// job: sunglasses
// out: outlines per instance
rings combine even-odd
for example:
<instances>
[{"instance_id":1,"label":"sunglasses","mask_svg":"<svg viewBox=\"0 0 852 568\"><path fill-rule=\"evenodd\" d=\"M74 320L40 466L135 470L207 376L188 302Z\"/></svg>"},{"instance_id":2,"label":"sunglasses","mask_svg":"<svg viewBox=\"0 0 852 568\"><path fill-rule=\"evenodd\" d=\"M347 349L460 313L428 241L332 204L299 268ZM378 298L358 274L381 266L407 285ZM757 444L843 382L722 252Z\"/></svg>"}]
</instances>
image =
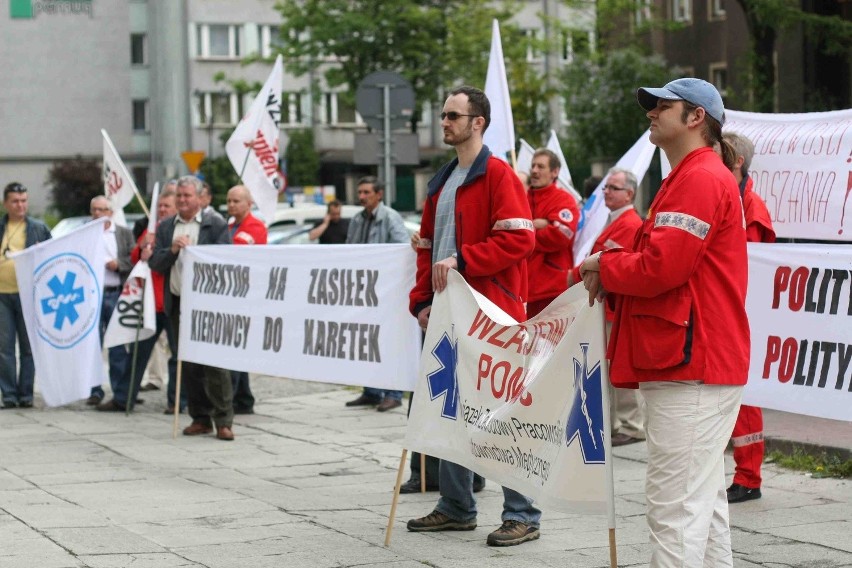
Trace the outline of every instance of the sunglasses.
<instances>
[{"instance_id":1,"label":"sunglasses","mask_svg":"<svg viewBox=\"0 0 852 568\"><path fill-rule=\"evenodd\" d=\"M440 115L441 120L448 119L451 121L455 121L462 117L475 117L480 115L467 114L463 114L453 111L448 112L442 112Z\"/></svg>"}]
</instances>

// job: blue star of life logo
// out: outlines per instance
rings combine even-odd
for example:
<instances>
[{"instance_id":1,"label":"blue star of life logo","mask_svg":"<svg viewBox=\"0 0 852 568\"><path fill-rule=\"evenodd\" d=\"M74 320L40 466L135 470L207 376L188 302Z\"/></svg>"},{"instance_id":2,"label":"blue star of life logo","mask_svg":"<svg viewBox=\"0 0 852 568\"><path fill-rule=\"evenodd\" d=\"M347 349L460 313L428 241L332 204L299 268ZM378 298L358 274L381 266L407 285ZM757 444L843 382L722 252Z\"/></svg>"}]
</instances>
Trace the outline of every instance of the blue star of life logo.
<instances>
[{"instance_id":1,"label":"blue star of life logo","mask_svg":"<svg viewBox=\"0 0 852 568\"><path fill-rule=\"evenodd\" d=\"M589 344L581 342L580 346L583 354L583 363L574 358L574 396L566 427L566 446L570 446L575 440L579 440L580 448L584 463L589 464L605 464L604 431L604 423L602 399L601 362L597 362L591 370L588 366L587 355Z\"/></svg>"},{"instance_id":2,"label":"blue star of life logo","mask_svg":"<svg viewBox=\"0 0 852 568\"><path fill-rule=\"evenodd\" d=\"M55 275L48 281L48 286L52 292L53 296L40 299L42 313L46 315L55 314L53 325L54 329L61 330L67 320L72 325L80 318L75 306L85 301L84 287L75 287L76 274L72 272L66 272L62 281Z\"/></svg>"},{"instance_id":3,"label":"blue star of life logo","mask_svg":"<svg viewBox=\"0 0 852 568\"><path fill-rule=\"evenodd\" d=\"M429 390L430 398L433 401L440 397L444 397L441 412L442 417L454 420L458 418L459 398L457 372L457 341L453 342L445 332L432 351L432 355L442 365L439 369L427 375L427 382Z\"/></svg>"}]
</instances>

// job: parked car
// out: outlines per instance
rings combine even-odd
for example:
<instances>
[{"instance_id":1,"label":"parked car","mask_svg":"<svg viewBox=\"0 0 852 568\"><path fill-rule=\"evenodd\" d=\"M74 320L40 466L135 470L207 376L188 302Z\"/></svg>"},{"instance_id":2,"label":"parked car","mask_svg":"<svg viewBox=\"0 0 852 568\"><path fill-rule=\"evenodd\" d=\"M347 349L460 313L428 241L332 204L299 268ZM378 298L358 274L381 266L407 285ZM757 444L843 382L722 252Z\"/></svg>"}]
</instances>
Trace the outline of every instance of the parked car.
<instances>
[{"instance_id":1,"label":"parked car","mask_svg":"<svg viewBox=\"0 0 852 568\"><path fill-rule=\"evenodd\" d=\"M305 215L305 222L301 224L289 223L281 222L274 224L268 228L268 244L318 244L318 241L310 241L309 234L313 227L315 222L321 220L322 217L308 223ZM410 235L420 230L420 214L416 213L404 213L402 215L406 229ZM342 217L349 218L361 211L361 206L343 206Z\"/></svg>"},{"instance_id":2,"label":"parked car","mask_svg":"<svg viewBox=\"0 0 852 568\"><path fill-rule=\"evenodd\" d=\"M74 230L82 226L93 218L90 216L75 216L71 217L67 217L59 221L51 230L51 234L53 238L57 238L69 233ZM132 229L135 222L139 219L145 216L141 213L126 213L125 216L127 223L127 227Z\"/></svg>"}]
</instances>

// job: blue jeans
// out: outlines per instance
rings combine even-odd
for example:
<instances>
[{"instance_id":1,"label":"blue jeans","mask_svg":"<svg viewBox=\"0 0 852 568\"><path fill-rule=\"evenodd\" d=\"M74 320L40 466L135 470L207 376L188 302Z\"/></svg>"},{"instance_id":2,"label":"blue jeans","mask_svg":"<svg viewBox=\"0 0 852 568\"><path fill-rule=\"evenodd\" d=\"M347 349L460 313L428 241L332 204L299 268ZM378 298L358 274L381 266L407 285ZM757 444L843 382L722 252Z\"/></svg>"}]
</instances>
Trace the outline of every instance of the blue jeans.
<instances>
[{"instance_id":1,"label":"blue jeans","mask_svg":"<svg viewBox=\"0 0 852 568\"><path fill-rule=\"evenodd\" d=\"M168 341L171 353L168 363L169 383L169 404L173 406L175 390L177 358L177 348L172 333L172 329L165 313L157 313L156 314L156 326L154 335L149 338L139 342L137 350L135 368L132 364L133 350L133 344L128 345L130 350L128 356L129 362L121 379L117 384L113 385L113 399L117 403L125 407L129 396L131 399L131 409L133 408L138 393L142 378L147 367L151 354L162 331L166 331ZM186 404L185 393L182 399L181 409L185 408ZM130 389L132 384L132 396L130 396Z\"/></svg>"},{"instance_id":2,"label":"blue jeans","mask_svg":"<svg viewBox=\"0 0 852 568\"><path fill-rule=\"evenodd\" d=\"M108 348L109 378L111 387L114 391L119 384L130 363L127 351L124 345ZM121 292L121 288L117 287L109 290L104 290L99 330L101 343L103 344L104 335ZM95 396L102 399L105 394L102 386L96 386L91 389L91 396Z\"/></svg>"},{"instance_id":3,"label":"blue jeans","mask_svg":"<svg viewBox=\"0 0 852 568\"><path fill-rule=\"evenodd\" d=\"M364 387L363 394L371 398L381 401L385 397L399 401L401 401L402 397L402 391L389 390L385 390L368 387Z\"/></svg>"},{"instance_id":4,"label":"blue jeans","mask_svg":"<svg viewBox=\"0 0 852 568\"><path fill-rule=\"evenodd\" d=\"M439 471L439 483L441 496L435 509L453 519L462 522L473 521L477 515L476 502L472 488L474 474L471 470L449 461L441 460ZM532 500L509 488L503 487L504 499L503 512L501 516L501 521L514 520L530 526L539 527L541 515L541 511L532 505Z\"/></svg>"},{"instance_id":5,"label":"blue jeans","mask_svg":"<svg viewBox=\"0 0 852 568\"><path fill-rule=\"evenodd\" d=\"M32 402L34 385L34 362L22 312L19 293L0 294L0 388L3 402L17 403L22 402ZM16 337L18 342L20 354L20 370L17 369L15 347Z\"/></svg>"}]
</instances>

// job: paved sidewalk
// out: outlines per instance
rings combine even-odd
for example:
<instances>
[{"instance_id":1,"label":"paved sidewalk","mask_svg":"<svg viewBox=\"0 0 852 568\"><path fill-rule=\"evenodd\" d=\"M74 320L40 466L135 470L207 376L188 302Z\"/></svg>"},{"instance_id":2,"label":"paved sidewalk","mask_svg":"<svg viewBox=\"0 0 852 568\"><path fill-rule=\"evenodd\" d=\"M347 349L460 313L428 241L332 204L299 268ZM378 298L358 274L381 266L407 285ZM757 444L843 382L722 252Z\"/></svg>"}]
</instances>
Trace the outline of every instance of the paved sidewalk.
<instances>
[{"instance_id":1,"label":"paved sidewalk","mask_svg":"<svg viewBox=\"0 0 852 568\"><path fill-rule=\"evenodd\" d=\"M259 400L257 414L236 417L234 442L221 442L212 436L171 438L171 418L163 415L164 393L144 393L147 402L130 415L97 412L80 403L59 409L3 410L0 414L0 568L133 567L287 568L376 567L386 568L527 567L608 568L607 520L544 510L541 540L505 549L487 548L484 537L498 525L503 496L492 482L479 495L479 528L471 532L416 534L405 531L405 520L431 512L437 493L401 496L391 547L382 546L406 421L403 409L386 413L343 407L357 392L328 385L259 377L251 381ZM766 465L763 499L731 506L736 567L852 567L852 480L818 479ZM650 551L644 513L645 443L614 449L618 553L620 566L646 566Z\"/></svg>"}]
</instances>

